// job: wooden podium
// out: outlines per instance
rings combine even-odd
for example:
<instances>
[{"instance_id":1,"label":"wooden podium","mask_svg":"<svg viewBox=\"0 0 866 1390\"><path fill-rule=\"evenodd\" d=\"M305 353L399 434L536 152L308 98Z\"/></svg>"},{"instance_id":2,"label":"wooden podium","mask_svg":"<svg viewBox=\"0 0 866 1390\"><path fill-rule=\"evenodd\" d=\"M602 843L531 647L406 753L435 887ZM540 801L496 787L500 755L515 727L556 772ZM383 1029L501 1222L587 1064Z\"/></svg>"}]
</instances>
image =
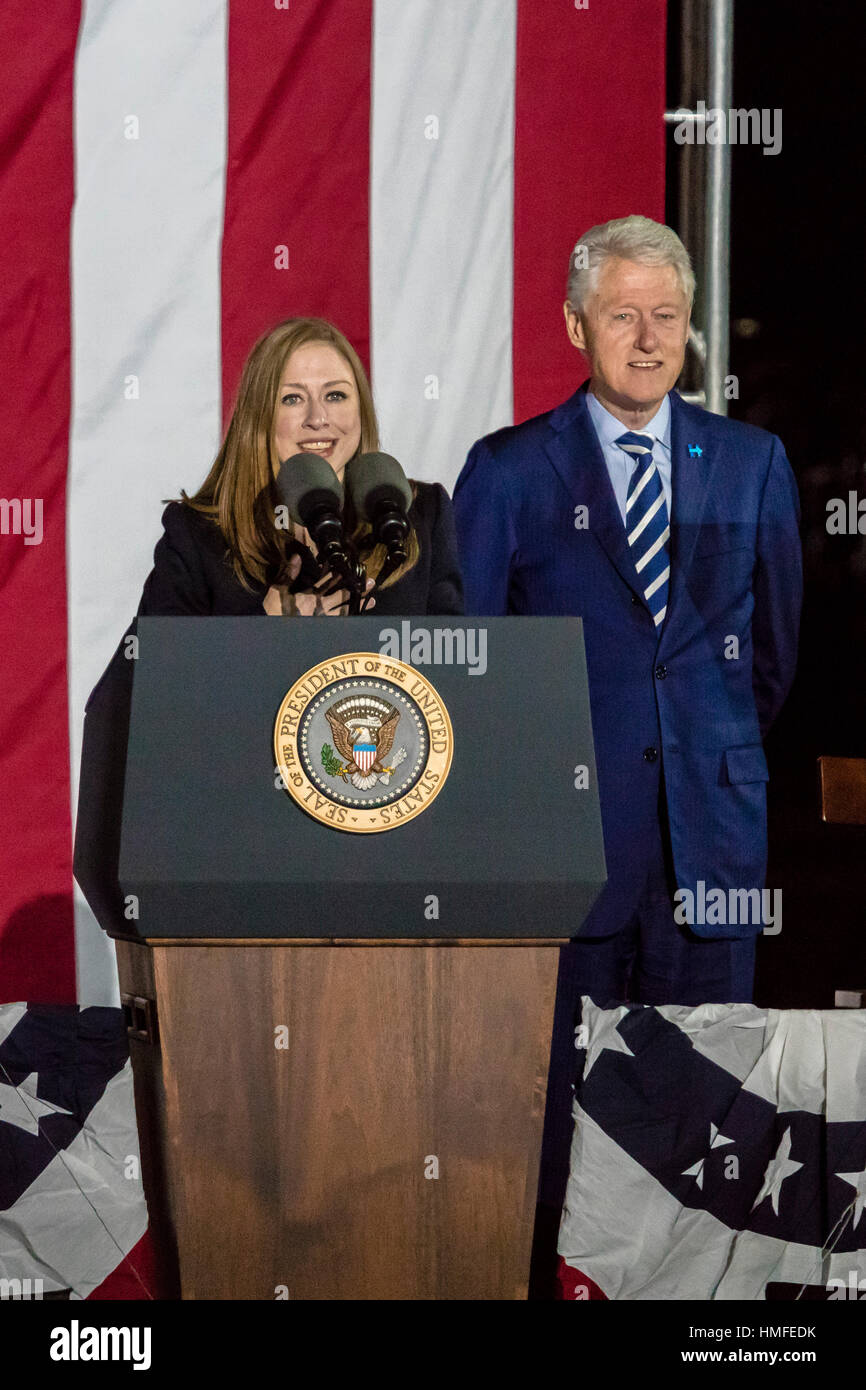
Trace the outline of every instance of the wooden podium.
<instances>
[{"instance_id":1,"label":"wooden podium","mask_svg":"<svg viewBox=\"0 0 866 1390\"><path fill-rule=\"evenodd\" d=\"M155 1001L156 1037L130 1040L145 1185L160 1262L170 1280L175 1247L183 1299L525 1299L527 1292L559 942L460 942L358 943L163 941L116 941L123 994Z\"/></svg>"},{"instance_id":2,"label":"wooden podium","mask_svg":"<svg viewBox=\"0 0 866 1390\"><path fill-rule=\"evenodd\" d=\"M346 834L306 813L274 780L275 711L316 662L338 663L341 652L376 653L377 629L367 616L328 623L219 618L141 620L131 710L120 693L123 666L94 695L86 719L75 874L116 945L121 993L128 1015L145 1188L163 1279L183 1299L523 1299L527 1291L560 945L575 935L604 882L604 864L580 620L485 619L486 679L473 679L455 663L426 673L453 724L453 760L432 805L390 833ZM383 698L400 674L390 662L372 698ZM322 742L321 722L306 740L314 760ZM413 629L435 630L435 619L412 619ZM405 764L416 765L410 723ZM310 706L333 708L328 688Z\"/></svg>"}]
</instances>

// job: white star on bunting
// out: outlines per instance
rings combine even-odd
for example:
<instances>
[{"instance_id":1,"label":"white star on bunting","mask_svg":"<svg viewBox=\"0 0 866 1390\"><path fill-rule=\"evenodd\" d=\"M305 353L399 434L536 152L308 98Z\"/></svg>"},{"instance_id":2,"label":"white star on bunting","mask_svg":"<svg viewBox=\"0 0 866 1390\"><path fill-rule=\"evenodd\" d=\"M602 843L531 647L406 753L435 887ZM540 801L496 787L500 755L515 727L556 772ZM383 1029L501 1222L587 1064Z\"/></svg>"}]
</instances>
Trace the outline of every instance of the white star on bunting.
<instances>
[{"instance_id":1,"label":"white star on bunting","mask_svg":"<svg viewBox=\"0 0 866 1390\"><path fill-rule=\"evenodd\" d=\"M631 1010L626 1006L621 1006L616 1010L607 1011L601 1031L591 1040L591 1051L588 1055L584 1071L584 1079L588 1076L591 1069L604 1050L609 1050L633 1057L633 1053L618 1030L618 1024Z\"/></svg>"},{"instance_id":2,"label":"white star on bunting","mask_svg":"<svg viewBox=\"0 0 866 1390\"><path fill-rule=\"evenodd\" d=\"M46 1115L55 1114L71 1114L72 1112L40 1100L37 1096L38 1073L30 1073L17 1087L0 1082L0 1122L9 1123L37 1137L39 1131L39 1120Z\"/></svg>"},{"instance_id":3,"label":"white star on bunting","mask_svg":"<svg viewBox=\"0 0 866 1390\"><path fill-rule=\"evenodd\" d=\"M771 1197L774 1214L778 1216L778 1203L782 1185L786 1178L800 1170L804 1165L789 1158L791 1147L791 1130L790 1125L781 1140L775 1156L767 1167L762 1188L752 1208L753 1211L767 1196Z\"/></svg>"},{"instance_id":4,"label":"white star on bunting","mask_svg":"<svg viewBox=\"0 0 866 1390\"><path fill-rule=\"evenodd\" d=\"M854 1210L853 1227L856 1228L866 1205L866 1170L859 1173L836 1173L835 1176L855 1187L856 1191L856 1196L854 1204Z\"/></svg>"},{"instance_id":5,"label":"white star on bunting","mask_svg":"<svg viewBox=\"0 0 866 1390\"><path fill-rule=\"evenodd\" d=\"M712 1121L710 1127L710 1149L734 1143L734 1140L723 1135ZM682 1176L694 1176L698 1187L702 1190L703 1184L703 1172L706 1159L702 1158L695 1164L683 1171Z\"/></svg>"}]
</instances>

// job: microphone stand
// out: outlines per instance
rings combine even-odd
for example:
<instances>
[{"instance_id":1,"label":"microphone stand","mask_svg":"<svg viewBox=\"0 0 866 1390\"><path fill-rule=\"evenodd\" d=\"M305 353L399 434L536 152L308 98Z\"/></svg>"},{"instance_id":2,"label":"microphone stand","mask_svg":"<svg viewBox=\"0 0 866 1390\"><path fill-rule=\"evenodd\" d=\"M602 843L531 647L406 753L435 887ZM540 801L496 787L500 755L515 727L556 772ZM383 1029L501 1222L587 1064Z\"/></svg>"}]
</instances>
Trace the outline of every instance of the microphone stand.
<instances>
[{"instance_id":1,"label":"microphone stand","mask_svg":"<svg viewBox=\"0 0 866 1390\"><path fill-rule=\"evenodd\" d=\"M349 597L348 616L356 616L361 613L367 576L365 568L359 558L355 557L351 563L353 582L349 582L349 575L346 576L349 587Z\"/></svg>"},{"instance_id":2,"label":"microphone stand","mask_svg":"<svg viewBox=\"0 0 866 1390\"><path fill-rule=\"evenodd\" d=\"M367 578L366 569L352 546L347 542L342 546L334 545L327 547L324 554L317 556L322 574L330 571L335 574L334 584L324 593L328 596L344 586L349 591L348 616L355 616L360 614Z\"/></svg>"}]
</instances>

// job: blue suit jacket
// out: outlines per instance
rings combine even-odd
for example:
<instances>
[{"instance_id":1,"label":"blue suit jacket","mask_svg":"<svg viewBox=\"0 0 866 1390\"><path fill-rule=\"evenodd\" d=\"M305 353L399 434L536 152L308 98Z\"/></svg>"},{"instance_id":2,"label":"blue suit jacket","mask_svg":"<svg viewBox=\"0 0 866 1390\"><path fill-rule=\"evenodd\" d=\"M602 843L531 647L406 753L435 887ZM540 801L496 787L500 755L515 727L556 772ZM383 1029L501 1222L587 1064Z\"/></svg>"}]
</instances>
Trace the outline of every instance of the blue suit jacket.
<instances>
[{"instance_id":1,"label":"blue suit jacket","mask_svg":"<svg viewBox=\"0 0 866 1390\"><path fill-rule=\"evenodd\" d=\"M587 410L585 385L556 410L485 437L473 446L455 488L454 503L468 614L580 615L583 619L609 883L580 935L602 935L620 929L635 908L658 833L660 776L664 776L675 877L679 888L760 889L766 873L766 760L761 741L787 695L795 670L802 583L796 483L781 442L766 431L692 407L672 391L671 577L666 618L658 633L643 595L599 443ZM694 924L693 931L704 936L746 936L760 930L760 923L727 924ZM576 507L588 509L588 525L576 527Z\"/></svg>"}]
</instances>

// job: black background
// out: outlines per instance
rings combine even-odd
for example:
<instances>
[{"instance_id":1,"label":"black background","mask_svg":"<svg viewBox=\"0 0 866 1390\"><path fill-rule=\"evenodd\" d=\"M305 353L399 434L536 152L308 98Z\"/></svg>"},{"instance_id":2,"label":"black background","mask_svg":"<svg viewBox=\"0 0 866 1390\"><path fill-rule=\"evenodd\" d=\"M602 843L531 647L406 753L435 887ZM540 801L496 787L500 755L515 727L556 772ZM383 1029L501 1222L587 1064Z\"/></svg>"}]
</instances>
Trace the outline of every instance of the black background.
<instances>
[{"instance_id":1,"label":"black background","mask_svg":"<svg viewBox=\"0 0 866 1390\"><path fill-rule=\"evenodd\" d=\"M866 757L866 537L828 536L826 502L854 490L866 499L866 391L863 157L866 11L860 4L740 0L735 5L733 107L782 109L782 150L773 157L752 146L732 146L730 371L739 377L739 399L729 403L729 414L772 431L782 439L798 480L803 516L805 598L798 677L786 706L768 739L770 855L767 886L783 890L783 927L780 935L759 940L755 1002L774 1007L833 1007L835 989L866 989L866 829L824 825L820 818L816 762L820 754ZM668 105L679 105L679 4L669 5ZM668 140L668 220L676 227L676 144ZM739 318L755 319L761 330L747 339L737 330Z\"/></svg>"}]
</instances>

